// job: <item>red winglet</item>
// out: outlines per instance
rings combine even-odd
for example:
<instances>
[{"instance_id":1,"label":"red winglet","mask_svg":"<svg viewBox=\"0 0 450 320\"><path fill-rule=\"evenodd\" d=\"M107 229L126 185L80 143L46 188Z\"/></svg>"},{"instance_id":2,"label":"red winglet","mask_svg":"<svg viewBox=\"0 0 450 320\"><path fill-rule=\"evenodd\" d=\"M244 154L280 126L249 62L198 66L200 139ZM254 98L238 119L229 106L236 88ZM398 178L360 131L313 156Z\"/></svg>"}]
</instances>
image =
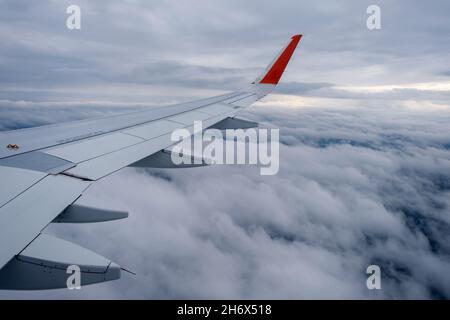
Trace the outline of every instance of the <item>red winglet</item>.
<instances>
[{"instance_id":1,"label":"red winglet","mask_svg":"<svg viewBox=\"0 0 450 320\"><path fill-rule=\"evenodd\" d=\"M302 36L303 35L295 35L291 38L291 42L287 46L272 65L269 70L259 83L266 84L272 84L276 85L279 81L290 59Z\"/></svg>"}]
</instances>

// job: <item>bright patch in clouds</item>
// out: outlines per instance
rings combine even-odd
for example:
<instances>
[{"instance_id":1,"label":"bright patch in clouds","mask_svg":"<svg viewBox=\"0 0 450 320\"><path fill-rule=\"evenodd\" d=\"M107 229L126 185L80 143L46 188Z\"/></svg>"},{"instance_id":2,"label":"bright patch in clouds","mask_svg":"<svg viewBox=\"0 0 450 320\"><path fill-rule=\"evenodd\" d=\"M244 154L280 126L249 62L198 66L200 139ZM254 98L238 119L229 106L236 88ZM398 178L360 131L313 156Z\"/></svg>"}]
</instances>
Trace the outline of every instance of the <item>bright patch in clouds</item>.
<instances>
[{"instance_id":1,"label":"bright patch in clouds","mask_svg":"<svg viewBox=\"0 0 450 320\"><path fill-rule=\"evenodd\" d=\"M385 85L363 86L336 86L335 88L340 90L344 90L352 92L360 92L377 93L395 90L403 90L407 89L418 90L443 91L450 91L450 81L448 82L435 82L419 83L403 84Z\"/></svg>"}]
</instances>

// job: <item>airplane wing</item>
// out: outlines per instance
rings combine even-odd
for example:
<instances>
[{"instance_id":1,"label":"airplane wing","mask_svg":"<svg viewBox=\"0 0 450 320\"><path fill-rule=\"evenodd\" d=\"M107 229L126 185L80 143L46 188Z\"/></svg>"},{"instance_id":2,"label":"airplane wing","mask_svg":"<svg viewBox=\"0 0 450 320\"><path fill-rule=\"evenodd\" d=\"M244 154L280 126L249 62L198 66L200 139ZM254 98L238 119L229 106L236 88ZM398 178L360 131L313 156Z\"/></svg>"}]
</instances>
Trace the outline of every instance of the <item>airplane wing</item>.
<instances>
[{"instance_id":1,"label":"airplane wing","mask_svg":"<svg viewBox=\"0 0 450 320\"><path fill-rule=\"evenodd\" d=\"M127 217L128 213L116 210L83 206L77 202L89 186L100 179L127 166L164 167L170 160L168 148L174 143L170 139L172 130L186 128L194 135L194 121L202 121L204 128L245 128L255 124L235 117L240 111L271 92L280 79L302 35L295 35L262 75L245 89L206 99L142 111L72 122L4 132L0 136L0 289L46 289L66 287L67 267L75 265L80 268L82 285L118 279L122 268L113 262L91 251L61 239L42 233L50 223L84 223L113 220Z\"/></svg>"}]
</instances>

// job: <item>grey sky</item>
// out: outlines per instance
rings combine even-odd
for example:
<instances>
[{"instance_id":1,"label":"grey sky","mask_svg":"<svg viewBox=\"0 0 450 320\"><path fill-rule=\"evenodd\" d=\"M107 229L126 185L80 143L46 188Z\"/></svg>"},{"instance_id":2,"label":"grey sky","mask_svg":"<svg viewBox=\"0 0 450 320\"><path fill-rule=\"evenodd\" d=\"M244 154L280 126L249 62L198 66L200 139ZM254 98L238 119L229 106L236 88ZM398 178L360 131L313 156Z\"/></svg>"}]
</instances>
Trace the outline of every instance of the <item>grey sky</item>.
<instances>
[{"instance_id":1,"label":"grey sky","mask_svg":"<svg viewBox=\"0 0 450 320\"><path fill-rule=\"evenodd\" d=\"M378 1L382 15L382 30L370 32L366 27L366 8L372 1L321 1L317 3L296 1L179 1L175 3L140 1L76 1L82 9L82 29L76 32L65 28L65 8L74 1L56 1L36 2L20 1L1 1L0 24L0 36L2 41L0 67L1 99L15 100L29 97L47 100L82 99L134 100L146 101L151 92L161 91L156 85L202 89L227 89L238 88L254 78L256 73L267 65L274 55L293 33L303 33L304 37L295 59L285 75L284 82L325 83L342 86L369 85L399 85L423 82L449 81L447 55L450 44L450 28L447 15L450 8L448 1L434 1L430 4L417 1ZM131 95L128 91L131 85L134 89ZM190 91L182 91L188 97Z\"/></svg>"},{"instance_id":2,"label":"grey sky","mask_svg":"<svg viewBox=\"0 0 450 320\"><path fill-rule=\"evenodd\" d=\"M164 2L142 1L0 1L0 131L127 111L212 95L244 86L256 77L294 33L305 34L276 93L242 114L264 126L281 128L280 173L274 177L261 177L255 167L218 166L199 169L140 171L128 168L103 180L91 190L87 202L130 210L131 216L124 221L78 226L51 225L48 232L85 246L138 273L136 277L125 274L121 280L75 291L19 292L0 291L0 298L450 298L449 194L450 186L450 67L447 60L450 52L450 2L446 1L254 1L182 1ZM383 290L377 292L365 289L366 267L375 262L383 269ZM68 4L79 4L82 11L82 30L72 31L65 29L65 10ZM366 28L366 8L370 3L381 6L382 30L370 31Z\"/></svg>"}]
</instances>

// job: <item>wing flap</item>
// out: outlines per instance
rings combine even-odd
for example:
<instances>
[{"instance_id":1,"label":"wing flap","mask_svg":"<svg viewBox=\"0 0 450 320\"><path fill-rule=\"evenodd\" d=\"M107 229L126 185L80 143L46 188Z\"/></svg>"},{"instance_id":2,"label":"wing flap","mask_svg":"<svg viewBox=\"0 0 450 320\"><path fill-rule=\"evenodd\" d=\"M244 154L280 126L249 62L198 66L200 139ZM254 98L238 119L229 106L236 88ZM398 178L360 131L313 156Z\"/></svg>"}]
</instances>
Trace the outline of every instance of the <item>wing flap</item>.
<instances>
[{"instance_id":1,"label":"wing flap","mask_svg":"<svg viewBox=\"0 0 450 320\"><path fill-rule=\"evenodd\" d=\"M123 148L142 142L144 139L122 133L112 133L106 135L81 141L52 148L45 150L45 153L76 163L91 159L117 150Z\"/></svg>"},{"instance_id":2,"label":"wing flap","mask_svg":"<svg viewBox=\"0 0 450 320\"><path fill-rule=\"evenodd\" d=\"M150 123L138 126L122 131L127 134L139 137L143 139L148 140L170 132L175 129L180 127L180 124L165 120L158 120Z\"/></svg>"},{"instance_id":3,"label":"wing flap","mask_svg":"<svg viewBox=\"0 0 450 320\"><path fill-rule=\"evenodd\" d=\"M209 128L221 130L232 129L243 129L254 128L258 127L258 123L242 119L236 118L228 117L223 120L217 123Z\"/></svg>"},{"instance_id":4,"label":"wing flap","mask_svg":"<svg viewBox=\"0 0 450 320\"><path fill-rule=\"evenodd\" d=\"M187 128L192 131L194 121L203 121L204 129L228 116L237 112L233 105L223 104L213 104L166 118L139 125L117 132L110 133L95 137L58 146L45 149L42 153L63 159L72 163L82 164L87 161L96 159L103 160L102 156L115 155L120 155L122 150L129 155L133 154L130 147L136 146L147 152L144 156L136 154L138 158L132 159L130 163L124 162L128 165L150 155L153 149L144 149L147 147L141 143L145 141L150 141L170 133L176 129ZM99 179L82 173L79 165L66 171L68 174L88 179L94 180ZM171 146L170 140L163 147ZM115 167L114 162L111 162L111 167ZM111 169L113 172L119 169ZM105 176L102 173L100 177Z\"/></svg>"},{"instance_id":5,"label":"wing flap","mask_svg":"<svg viewBox=\"0 0 450 320\"><path fill-rule=\"evenodd\" d=\"M36 183L47 175L46 173L29 170L18 168L0 166L0 172L1 182L6 181L11 182L6 186L2 187L0 194L0 208L4 205L9 201L16 197Z\"/></svg>"},{"instance_id":6,"label":"wing flap","mask_svg":"<svg viewBox=\"0 0 450 320\"><path fill-rule=\"evenodd\" d=\"M64 240L45 234L40 234L34 241L0 270L0 289L19 290L35 290L65 288L67 287L67 281L71 273L67 273L68 267L74 265L80 268L80 277L81 285L85 285L119 279L121 274L120 266L101 256L87 249Z\"/></svg>"},{"instance_id":7,"label":"wing flap","mask_svg":"<svg viewBox=\"0 0 450 320\"><path fill-rule=\"evenodd\" d=\"M192 134L194 134L194 121L202 121L203 126L203 130L226 118L235 115L238 110L224 104L212 104L204 113L202 109L189 111L172 117L132 128L134 133L151 136L157 132L157 128L165 127L164 132L166 133L145 141L87 160L77 164L77 166L65 171L65 174L88 180L97 180L114 172L132 164L179 142L171 140L171 134L173 130L185 128ZM139 129L146 133L138 132ZM167 123L172 124L166 127Z\"/></svg>"},{"instance_id":8,"label":"wing flap","mask_svg":"<svg viewBox=\"0 0 450 320\"><path fill-rule=\"evenodd\" d=\"M222 103L220 104L215 104L210 106L204 107L200 109L201 111L210 115L211 116L216 116L221 114L230 112L234 111L234 109L231 105Z\"/></svg>"},{"instance_id":9,"label":"wing flap","mask_svg":"<svg viewBox=\"0 0 450 320\"><path fill-rule=\"evenodd\" d=\"M76 200L89 185L89 182L60 175L55 176L49 175L36 183L9 202L0 208L0 242L2 245L0 252L0 268L4 266L8 261L25 247L58 215L70 204Z\"/></svg>"},{"instance_id":10,"label":"wing flap","mask_svg":"<svg viewBox=\"0 0 450 320\"><path fill-rule=\"evenodd\" d=\"M210 118L210 115L201 111L193 110L194 111L187 112L174 116L168 118L168 120L177 122L183 125L190 125L194 123L194 121L202 121L207 119Z\"/></svg>"},{"instance_id":11,"label":"wing flap","mask_svg":"<svg viewBox=\"0 0 450 320\"><path fill-rule=\"evenodd\" d=\"M171 134L166 134L159 137L110 153L104 155L81 163L75 167L64 172L67 173L65 174L89 180L97 180L116 171L163 149L172 143L170 138Z\"/></svg>"}]
</instances>

